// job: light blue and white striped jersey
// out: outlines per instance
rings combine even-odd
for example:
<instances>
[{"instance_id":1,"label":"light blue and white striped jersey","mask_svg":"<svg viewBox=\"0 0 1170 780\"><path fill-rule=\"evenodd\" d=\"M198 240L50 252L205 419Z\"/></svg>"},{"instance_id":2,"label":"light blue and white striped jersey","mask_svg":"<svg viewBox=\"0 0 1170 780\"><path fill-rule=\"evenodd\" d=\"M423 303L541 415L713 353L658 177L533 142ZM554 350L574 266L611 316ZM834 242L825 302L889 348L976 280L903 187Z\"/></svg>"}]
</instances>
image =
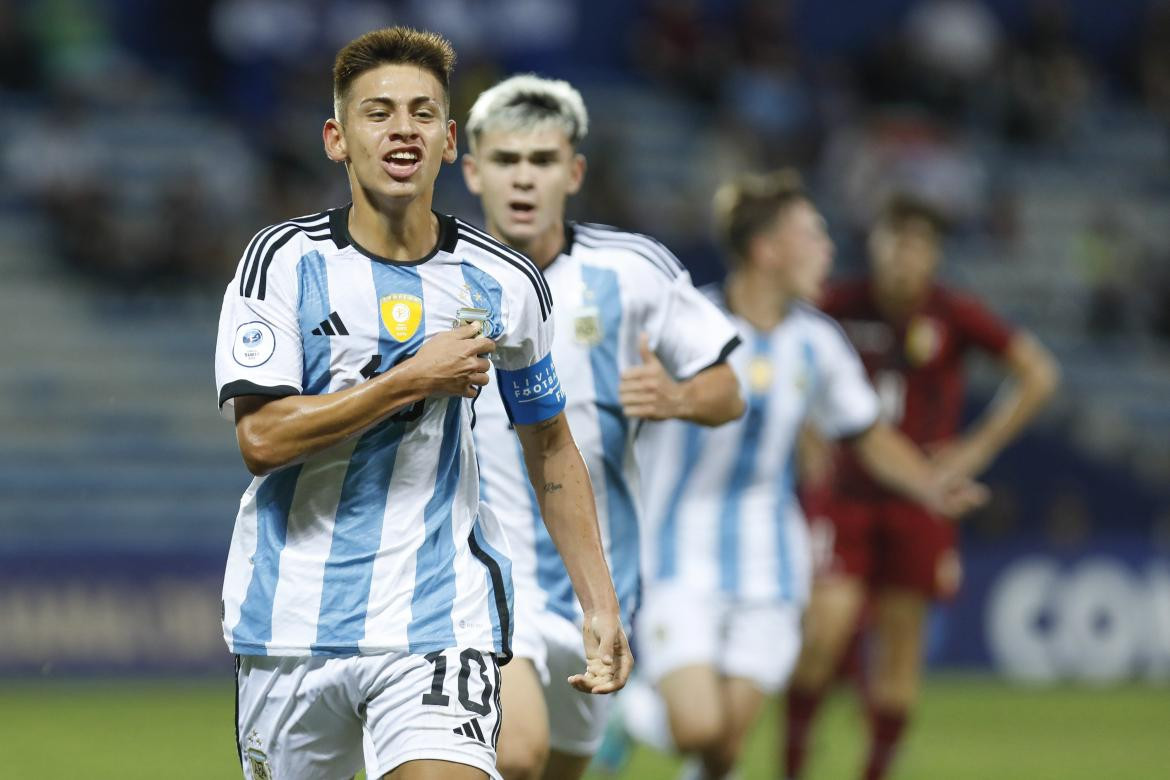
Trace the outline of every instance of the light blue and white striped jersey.
<instances>
[{"instance_id":1,"label":"light blue and white striped jersey","mask_svg":"<svg viewBox=\"0 0 1170 780\"><path fill-rule=\"evenodd\" d=\"M748 404L744 417L713 429L678 421L649 423L639 439L638 454L642 466L648 530L642 563L648 584L677 580L699 589L752 599L805 602L809 590L811 566L807 528L794 493L794 451L799 431L807 418L828 437L845 437L861 432L877 421L878 403L858 357L836 323L812 307L797 302L771 332L759 332L741 317L731 315L745 344L730 357ZM726 309L719 289L703 289Z\"/></svg>"},{"instance_id":2,"label":"light blue and white striped jersey","mask_svg":"<svg viewBox=\"0 0 1170 780\"><path fill-rule=\"evenodd\" d=\"M478 506L478 472L471 434L471 402L460 397L431 397L402 410L366 432L253 481L242 497L229 553L223 593L223 625L228 646L233 653L264 655L348 655L398 651L424 653L456 646L507 654L511 627L510 561L499 524ZM393 262L373 256L354 243L348 232L349 206L269 227L253 238L223 299L216 356L216 380L225 414L236 396L319 395L341 391L368 379L415 353L426 339L451 328L461 307L487 309L484 333L499 343L494 358L502 379L530 390L524 399L508 398L516 413L534 421L557 415L564 405L549 354L552 339L551 298L541 275L527 259L459 220L439 214L440 238L434 252L416 262Z\"/></svg>"},{"instance_id":3,"label":"light blue and white striped jersey","mask_svg":"<svg viewBox=\"0 0 1170 780\"><path fill-rule=\"evenodd\" d=\"M649 237L591 224L566 225L566 248L543 272L555 298L556 335L552 350L567 397L567 419L591 476L601 536L624 617L629 620L638 602L640 587L639 479L632 445L637 425L623 414L617 391L622 372L640 362L639 335L646 332L652 349L674 377L687 378L724 359L739 341L734 327L720 311L692 285L688 274L669 251ZM539 588L549 610L575 621L581 616L565 567L545 528L523 461L518 439L510 429L507 413L499 398L485 391L477 402L475 436L481 457L481 498L502 522L512 550L513 575L517 588Z\"/></svg>"}]
</instances>

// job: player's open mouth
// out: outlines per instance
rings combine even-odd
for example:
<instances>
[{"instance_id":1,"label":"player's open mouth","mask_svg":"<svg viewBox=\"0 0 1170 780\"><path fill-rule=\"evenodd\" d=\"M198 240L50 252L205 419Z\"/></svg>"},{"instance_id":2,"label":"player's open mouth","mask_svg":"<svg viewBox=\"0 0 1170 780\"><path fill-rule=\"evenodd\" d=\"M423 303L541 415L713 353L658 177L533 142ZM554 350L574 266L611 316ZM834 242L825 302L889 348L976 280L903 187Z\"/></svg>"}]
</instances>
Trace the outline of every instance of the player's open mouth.
<instances>
[{"instance_id":1,"label":"player's open mouth","mask_svg":"<svg viewBox=\"0 0 1170 780\"><path fill-rule=\"evenodd\" d=\"M534 218L536 208L534 204L523 202L513 201L508 204L509 211L514 221L525 223L531 222Z\"/></svg>"},{"instance_id":2,"label":"player's open mouth","mask_svg":"<svg viewBox=\"0 0 1170 780\"><path fill-rule=\"evenodd\" d=\"M416 147L410 147L395 150L386 155L383 159L383 165L391 177L397 180L407 180L418 171L421 166L421 151Z\"/></svg>"}]
</instances>

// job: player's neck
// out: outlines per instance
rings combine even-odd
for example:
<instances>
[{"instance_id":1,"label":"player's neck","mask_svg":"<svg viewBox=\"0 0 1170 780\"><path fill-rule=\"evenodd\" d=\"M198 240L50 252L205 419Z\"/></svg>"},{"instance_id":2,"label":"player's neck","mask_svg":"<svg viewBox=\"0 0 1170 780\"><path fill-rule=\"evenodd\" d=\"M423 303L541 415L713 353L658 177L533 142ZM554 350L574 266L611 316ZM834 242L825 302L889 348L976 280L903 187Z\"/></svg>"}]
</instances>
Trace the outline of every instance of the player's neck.
<instances>
[{"instance_id":1,"label":"player's neck","mask_svg":"<svg viewBox=\"0 0 1170 780\"><path fill-rule=\"evenodd\" d=\"M412 261L425 257L434 250L439 238L438 222L431 211L431 197L417 197L402 205L393 204L388 208L378 208L359 192L355 192L348 220L349 233L353 240L368 252L393 261Z\"/></svg>"},{"instance_id":2,"label":"player's neck","mask_svg":"<svg viewBox=\"0 0 1170 780\"><path fill-rule=\"evenodd\" d=\"M919 291L911 293L904 290L888 290L875 283L872 289L874 304L885 320L893 322L902 322L907 320L924 306L929 295L929 287L925 287Z\"/></svg>"},{"instance_id":3,"label":"player's neck","mask_svg":"<svg viewBox=\"0 0 1170 780\"><path fill-rule=\"evenodd\" d=\"M756 329L763 332L771 331L787 314L792 298L788 292L760 274L754 274L747 270L737 270L728 275L725 285L725 293L728 305L732 312L746 320Z\"/></svg>"},{"instance_id":4,"label":"player's neck","mask_svg":"<svg viewBox=\"0 0 1170 780\"><path fill-rule=\"evenodd\" d=\"M488 224L488 232L493 237L527 256L542 271L550 265L561 253L565 247L565 231L563 219L553 223L547 230L527 241L507 237L495 224Z\"/></svg>"}]
</instances>

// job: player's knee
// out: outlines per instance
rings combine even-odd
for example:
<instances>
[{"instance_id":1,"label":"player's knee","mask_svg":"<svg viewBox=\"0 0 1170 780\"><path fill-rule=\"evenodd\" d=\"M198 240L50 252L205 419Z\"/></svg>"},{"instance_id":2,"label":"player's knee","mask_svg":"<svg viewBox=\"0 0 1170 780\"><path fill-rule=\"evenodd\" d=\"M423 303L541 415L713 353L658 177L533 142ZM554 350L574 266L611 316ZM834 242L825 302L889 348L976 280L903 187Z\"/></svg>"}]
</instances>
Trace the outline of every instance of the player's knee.
<instances>
[{"instance_id":1,"label":"player's knee","mask_svg":"<svg viewBox=\"0 0 1170 780\"><path fill-rule=\"evenodd\" d=\"M505 780L536 780L541 777L550 752L547 744L538 739L514 739L506 742L502 740L497 749L496 767Z\"/></svg>"},{"instance_id":2,"label":"player's knee","mask_svg":"<svg viewBox=\"0 0 1170 780\"><path fill-rule=\"evenodd\" d=\"M723 731L721 719L711 710L701 711L697 710L681 713L671 713L670 723L672 735L676 748L683 753L714 753L719 746Z\"/></svg>"}]
</instances>

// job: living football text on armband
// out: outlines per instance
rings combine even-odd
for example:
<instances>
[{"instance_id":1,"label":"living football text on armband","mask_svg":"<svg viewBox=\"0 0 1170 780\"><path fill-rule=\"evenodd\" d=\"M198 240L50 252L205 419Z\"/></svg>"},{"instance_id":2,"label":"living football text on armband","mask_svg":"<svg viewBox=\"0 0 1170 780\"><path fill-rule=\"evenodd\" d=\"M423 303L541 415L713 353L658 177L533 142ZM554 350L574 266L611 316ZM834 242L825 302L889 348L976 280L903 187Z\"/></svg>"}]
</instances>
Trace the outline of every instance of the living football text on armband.
<instances>
[{"instance_id":1,"label":"living football text on armband","mask_svg":"<svg viewBox=\"0 0 1170 780\"><path fill-rule=\"evenodd\" d=\"M535 424L553 417L565 409L565 398L550 354L531 366L517 370L497 369L501 395L514 424Z\"/></svg>"}]
</instances>

